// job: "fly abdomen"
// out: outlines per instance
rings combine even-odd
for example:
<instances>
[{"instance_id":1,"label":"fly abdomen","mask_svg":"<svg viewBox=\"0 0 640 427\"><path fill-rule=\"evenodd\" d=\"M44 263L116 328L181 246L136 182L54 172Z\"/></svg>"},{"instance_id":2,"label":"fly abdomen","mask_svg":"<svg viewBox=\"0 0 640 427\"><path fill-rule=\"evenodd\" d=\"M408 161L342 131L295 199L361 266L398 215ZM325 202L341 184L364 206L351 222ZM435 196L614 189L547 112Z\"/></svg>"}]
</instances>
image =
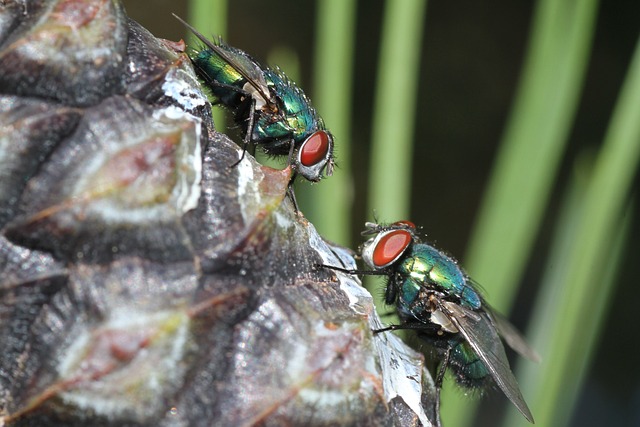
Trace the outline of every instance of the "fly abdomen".
<instances>
[{"instance_id":1,"label":"fly abdomen","mask_svg":"<svg viewBox=\"0 0 640 427\"><path fill-rule=\"evenodd\" d=\"M200 75L206 82L208 87L218 103L231 108L235 108L240 104L243 93L242 88L246 81L243 76L236 72L218 55L209 49L204 49L197 52L192 59L193 64L198 70Z\"/></svg>"},{"instance_id":2,"label":"fly abdomen","mask_svg":"<svg viewBox=\"0 0 640 427\"><path fill-rule=\"evenodd\" d=\"M457 383L464 388L477 389L482 389L492 382L491 375L484 363L480 359L476 353L472 349L465 341L460 341L455 344L452 344L449 363L449 367Z\"/></svg>"}]
</instances>

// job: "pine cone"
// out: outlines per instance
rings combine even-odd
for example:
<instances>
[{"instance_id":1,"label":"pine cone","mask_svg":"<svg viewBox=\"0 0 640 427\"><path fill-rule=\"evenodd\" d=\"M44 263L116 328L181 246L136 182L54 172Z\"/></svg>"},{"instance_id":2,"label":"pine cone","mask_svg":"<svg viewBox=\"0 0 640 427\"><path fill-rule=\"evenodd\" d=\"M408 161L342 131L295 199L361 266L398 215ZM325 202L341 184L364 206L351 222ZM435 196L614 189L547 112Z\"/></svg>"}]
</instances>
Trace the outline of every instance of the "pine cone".
<instances>
[{"instance_id":1,"label":"pine cone","mask_svg":"<svg viewBox=\"0 0 640 427\"><path fill-rule=\"evenodd\" d=\"M370 332L381 327L370 296L354 277L317 266L324 264L356 268L351 252L325 242L286 197L291 168L280 171L261 166L249 155L233 168L242 151L228 137L215 131L209 105L184 51L184 44L157 39L126 15L116 0L0 1L0 349L0 426L132 426L429 425L433 417L433 386L421 358L392 334Z\"/></svg>"}]
</instances>

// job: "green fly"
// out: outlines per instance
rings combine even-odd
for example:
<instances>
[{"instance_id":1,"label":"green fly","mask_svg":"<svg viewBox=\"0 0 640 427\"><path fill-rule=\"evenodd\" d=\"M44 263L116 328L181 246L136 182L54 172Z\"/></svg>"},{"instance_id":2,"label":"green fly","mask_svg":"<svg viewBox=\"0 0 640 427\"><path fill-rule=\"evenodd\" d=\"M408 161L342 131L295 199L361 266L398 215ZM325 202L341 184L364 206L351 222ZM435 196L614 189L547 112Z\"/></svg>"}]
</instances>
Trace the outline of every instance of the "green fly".
<instances>
[{"instance_id":1,"label":"green fly","mask_svg":"<svg viewBox=\"0 0 640 427\"><path fill-rule=\"evenodd\" d=\"M364 244L361 251L363 260L373 270L350 270L329 266L325 267L351 274L380 275L389 277L385 292L385 303L395 306L402 323L394 325L375 331L377 333L391 330L410 329L433 348L439 360L435 381L438 394L437 409L439 409L439 394L446 370L453 372L457 384L467 388L481 389L493 382L498 386L529 422L533 423L533 417L522 395L508 362L500 337L512 348L522 355L536 362L539 358L509 322L490 308L477 290L477 285L465 274L456 261L431 245L421 242L414 224L408 221L401 221L388 225L367 222L363 235L371 237Z\"/></svg>"},{"instance_id":2,"label":"green fly","mask_svg":"<svg viewBox=\"0 0 640 427\"><path fill-rule=\"evenodd\" d=\"M279 156L288 155L288 164L292 166L296 173L313 182L320 181L324 174L328 176L332 175L334 166L333 149L333 137L303 91L278 68L273 69L264 67L242 50L227 45L220 39L214 42L207 39L193 27L180 18L174 15L181 22L194 33L203 44L202 48L194 52L190 57L197 74L211 91L216 103L230 110L243 135L243 153L237 163L241 161L247 148L254 145L259 146L269 155ZM289 193L295 205L295 196L292 189L293 178L289 186Z\"/></svg>"}]
</instances>

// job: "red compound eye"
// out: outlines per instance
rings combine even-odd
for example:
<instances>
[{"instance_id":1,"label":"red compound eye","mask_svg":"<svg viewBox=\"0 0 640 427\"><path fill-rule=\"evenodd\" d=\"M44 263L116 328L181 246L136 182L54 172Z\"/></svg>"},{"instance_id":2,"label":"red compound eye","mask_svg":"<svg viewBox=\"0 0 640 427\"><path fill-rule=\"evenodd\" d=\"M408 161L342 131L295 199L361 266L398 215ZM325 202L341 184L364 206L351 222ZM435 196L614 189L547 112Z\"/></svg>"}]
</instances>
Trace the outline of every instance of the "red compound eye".
<instances>
[{"instance_id":1,"label":"red compound eye","mask_svg":"<svg viewBox=\"0 0 640 427\"><path fill-rule=\"evenodd\" d=\"M401 255L412 241L412 236L407 230L394 230L383 236L378 243L373 251L372 257L373 263L376 267L382 267L391 263Z\"/></svg>"},{"instance_id":2,"label":"red compound eye","mask_svg":"<svg viewBox=\"0 0 640 427\"><path fill-rule=\"evenodd\" d=\"M325 131L317 131L308 138L303 144L300 149L300 161L302 165L309 167L316 165L326 158L327 153L330 147L329 136Z\"/></svg>"},{"instance_id":3,"label":"red compound eye","mask_svg":"<svg viewBox=\"0 0 640 427\"><path fill-rule=\"evenodd\" d=\"M414 223L408 220L401 220L403 221L398 221L393 223L392 225L396 225L403 226L410 228L414 230L416 229L416 227Z\"/></svg>"}]
</instances>

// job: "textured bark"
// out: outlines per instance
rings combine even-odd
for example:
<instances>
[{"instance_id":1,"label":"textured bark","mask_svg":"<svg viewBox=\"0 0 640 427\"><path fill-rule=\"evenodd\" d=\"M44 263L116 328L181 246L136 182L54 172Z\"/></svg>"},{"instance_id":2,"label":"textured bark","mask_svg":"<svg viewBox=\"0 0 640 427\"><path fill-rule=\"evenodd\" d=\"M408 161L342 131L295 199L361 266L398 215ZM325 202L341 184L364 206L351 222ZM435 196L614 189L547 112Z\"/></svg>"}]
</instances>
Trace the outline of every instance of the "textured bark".
<instances>
[{"instance_id":1,"label":"textured bark","mask_svg":"<svg viewBox=\"0 0 640 427\"><path fill-rule=\"evenodd\" d=\"M241 151L226 135L215 132L208 102L183 51L184 44L159 40L127 17L116 0L5 1L0 3L0 349L0 425L48 426L69 425L113 426L388 425L428 425L433 416L433 386L420 357L392 334L372 334L380 325L370 297L354 277L316 266L320 264L356 267L351 252L325 242L285 195L292 170L274 170L260 165L249 155L234 168Z\"/></svg>"}]
</instances>

